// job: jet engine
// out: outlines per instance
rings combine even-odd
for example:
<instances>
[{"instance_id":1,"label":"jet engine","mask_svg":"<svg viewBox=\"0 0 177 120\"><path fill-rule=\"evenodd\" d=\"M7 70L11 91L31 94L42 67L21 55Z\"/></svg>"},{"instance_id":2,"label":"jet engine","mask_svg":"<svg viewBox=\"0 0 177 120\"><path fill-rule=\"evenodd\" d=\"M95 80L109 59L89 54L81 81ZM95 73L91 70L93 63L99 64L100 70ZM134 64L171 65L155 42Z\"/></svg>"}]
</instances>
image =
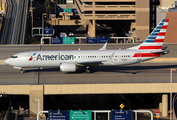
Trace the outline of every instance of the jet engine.
<instances>
[{"instance_id":1,"label":"jet engine","mask_svg":"<svg viewBox=\"0 0 177 120\"><path fill-rule=\"evenodd\" d=\"M76 64L72 63L61 63L60 66L60 71L65 72L75 72L77 68Z\"/></svg>"}]
</instances>

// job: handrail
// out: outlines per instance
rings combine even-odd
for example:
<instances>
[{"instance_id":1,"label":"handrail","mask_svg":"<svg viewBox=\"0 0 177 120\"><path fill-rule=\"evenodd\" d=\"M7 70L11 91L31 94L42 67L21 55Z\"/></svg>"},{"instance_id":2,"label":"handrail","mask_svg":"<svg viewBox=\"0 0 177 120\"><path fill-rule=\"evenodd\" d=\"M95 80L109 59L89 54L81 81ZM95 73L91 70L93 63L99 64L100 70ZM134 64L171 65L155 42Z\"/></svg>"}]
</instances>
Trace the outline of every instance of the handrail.
<instances>
[{"instance_id":1,"label":"handrail","mask_svg":"<svg viewBox=\"0 0 177 120\"><path fill-rule=\"evenodd\" d=\"M41 111L39 112L38 112L37 116L37 120L39 120L39 115L42 113L48 113L48 111Z\"/></svg>"},{"instance_id":2,"label":"handrail","mask_svg":"<svg viewBox=\"0 0 177 120\"><path fill-rule=\"evenodd\" d=\"M125 39L127 38L128 40L129 38L133 40L132 44L133 43L135 43L135 41L133 37L110 37L112 39L117 39L117 43L118 43L118 39L124 39L124 43L125 43Z\"/></svg>"},{"instance_id":3,"label":"handrail","mask_svg":"<svg viewBox=\"0 0 177 120\"><path fill-rule=\"evenodd\" d=\"M149 110L133 110L131 111L135 112L135 120L137 120L137 112L147 112L151 114L151 120L153 120L153 113Z\"/></svg>"}]
</instances>

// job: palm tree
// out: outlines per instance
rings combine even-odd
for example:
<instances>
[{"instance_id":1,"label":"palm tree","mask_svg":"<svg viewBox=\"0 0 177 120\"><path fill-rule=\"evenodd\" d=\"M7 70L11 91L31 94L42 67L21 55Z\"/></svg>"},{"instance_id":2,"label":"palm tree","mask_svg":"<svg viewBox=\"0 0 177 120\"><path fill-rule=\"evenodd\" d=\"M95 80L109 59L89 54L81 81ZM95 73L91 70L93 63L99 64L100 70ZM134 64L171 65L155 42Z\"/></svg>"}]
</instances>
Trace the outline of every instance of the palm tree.
<instances>
[{"instance_id":1,"label":"palm tree","mask_svg":"<svg viewBox=\"0 0 177 120\"><path fill-rule=\"evenodd\" d=\"M55 9L55 15L56 13L56 6L57 0L53 0Z\"/></svg>"},{"instance_id":2,"label":"palm tree","mask_svg":"<svg viewBox=\"0 0 177 120\"><path fill-rule=\"evenodd\" d=\"M49 16L51 14L51 10L54 8L52 6L48 5L47 10L49 10Z\"/></svg>"},{"instance_id":3,"label":"palm tree","mask_svg":"<svg viewBox=\"0 0 177 120\"><path fill-rule=\"evenodd\" d=\"M47 16L47 6L48 4L45 0L44 5L45 3L46 13L46 18Z\"/></svg>"},{"instance_id":4,"label":"palm tree","mask_svg":"<svg viewBox=\"0 0 177 120\"><path fill-rule=\"evenodd\" d=\"M48 17L48 13L47 9L48 11L48 7L50 4L50 0L47 0L43 3L45 4L46 12L46 18L48 18L47 15Z\"/></svg>"}]
</instances>

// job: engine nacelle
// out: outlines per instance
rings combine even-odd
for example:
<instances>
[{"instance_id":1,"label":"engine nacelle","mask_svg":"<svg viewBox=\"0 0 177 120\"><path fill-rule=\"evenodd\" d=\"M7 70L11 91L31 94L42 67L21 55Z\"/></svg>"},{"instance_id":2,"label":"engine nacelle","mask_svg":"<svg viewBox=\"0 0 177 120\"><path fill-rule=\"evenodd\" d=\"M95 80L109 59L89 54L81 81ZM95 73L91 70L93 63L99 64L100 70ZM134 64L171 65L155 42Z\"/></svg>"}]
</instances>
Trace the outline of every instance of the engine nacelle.
<instances>
[{"instance_id":1,"label":"engine nacelle","mask_svg":"<svg viewBox=\"0 0 177 120\"><path fill-rule=\"evenodd\" d=\"M77 68L76 64L72 63L61 63L60 66L60 71L65 72L75 72Z\"/></svg>"}]
</instances>

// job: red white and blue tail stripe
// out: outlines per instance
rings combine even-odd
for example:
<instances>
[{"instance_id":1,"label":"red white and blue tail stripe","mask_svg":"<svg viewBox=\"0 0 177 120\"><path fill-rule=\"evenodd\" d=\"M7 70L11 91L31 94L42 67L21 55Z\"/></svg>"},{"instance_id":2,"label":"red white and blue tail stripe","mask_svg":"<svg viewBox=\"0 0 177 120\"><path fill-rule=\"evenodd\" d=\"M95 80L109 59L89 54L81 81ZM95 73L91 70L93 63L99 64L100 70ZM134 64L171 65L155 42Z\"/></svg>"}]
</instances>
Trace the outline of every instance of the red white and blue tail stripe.
<instances>
[{"instance_id":1,"label":"red white and blue tail stripe","mask_svg":"<svg viewBox=\"0 0 177 120\"><path fill-rule=\"evenodd\" d=\"M164 40L167 29L168 24L169 20L170 19L163 19L151 33L143 43L137 46L130 48L129 49L145 50L161 50L162 48L162 47Z\"/></svg>"}]
</instances>

